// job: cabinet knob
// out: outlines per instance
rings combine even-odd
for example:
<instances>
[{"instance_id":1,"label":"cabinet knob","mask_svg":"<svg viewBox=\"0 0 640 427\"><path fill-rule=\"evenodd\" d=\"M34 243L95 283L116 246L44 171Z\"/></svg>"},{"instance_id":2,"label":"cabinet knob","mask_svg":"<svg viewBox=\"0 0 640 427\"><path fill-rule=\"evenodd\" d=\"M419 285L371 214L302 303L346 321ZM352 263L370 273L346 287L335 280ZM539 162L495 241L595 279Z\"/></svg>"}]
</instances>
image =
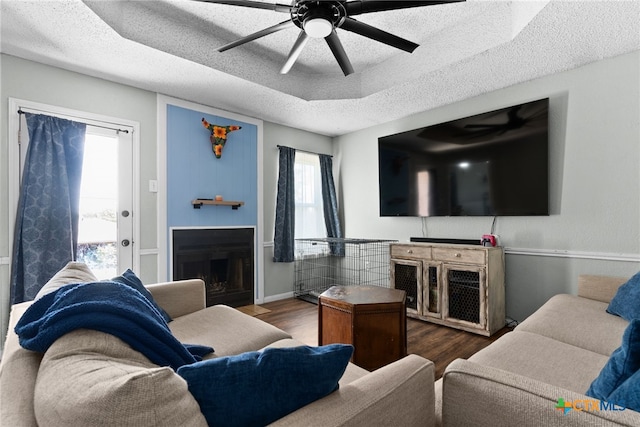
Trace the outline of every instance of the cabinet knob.
<instances>
[{"instance_id":1,"label":"cabinet knob","mask_svg":"<svg viewBox=\"0 0 640 427\"><path fill-rule=\"evenodd\" d=\"M455 257L460 258L461 256L461 254L459 253L455 253Z\"/></svg>"}]
</instances>

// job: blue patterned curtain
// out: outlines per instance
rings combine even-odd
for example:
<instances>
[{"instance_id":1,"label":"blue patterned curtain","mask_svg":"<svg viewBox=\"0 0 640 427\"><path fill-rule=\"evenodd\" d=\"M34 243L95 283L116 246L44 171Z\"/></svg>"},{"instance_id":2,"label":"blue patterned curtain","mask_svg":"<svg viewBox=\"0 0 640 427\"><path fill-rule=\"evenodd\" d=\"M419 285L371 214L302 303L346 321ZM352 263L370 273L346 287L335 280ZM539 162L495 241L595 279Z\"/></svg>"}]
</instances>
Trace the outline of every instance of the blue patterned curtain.
<instances>
[{"instance_id":1,"label":"blue patterned curtain","mask_svg":"<svg viewBox=\"0 0 640 427\"><path fill-rule=\"evenodd\" d=\"M274 239L274 262L294 262L295 230L295 208L294 175L295 149L287 147L279 146L279 173L276 206L275 228Z\"/></svg>"},{"instance_id":2,"label":"blue patterned curtain","mask_svg":"<svg viewBox=\"0 0 640 427\"><path fill-rule=\"evenodd\" d=\"M333 256L345 256L345 246L339 239L343 238L340 222L338 215L338 206L332 170L332 159L330 155L319 154L320 165L323 205L323 209L327 234L330 239L329 247Z\"/></svg>"},{"instance_id":3,"label":"blue patterned curtain","mask_svg":"<svg viewBox=\"0 0 640 427\"><path fill-rule=\"evenodd\" d=\"M16 220L11 276L11 304L32 300L43 285L61 268L68 262L75 259L77 246L79 211L79 200L86 125L50 116L25 113L30 141L26 156Z\"/></svg>"}]
</instances>

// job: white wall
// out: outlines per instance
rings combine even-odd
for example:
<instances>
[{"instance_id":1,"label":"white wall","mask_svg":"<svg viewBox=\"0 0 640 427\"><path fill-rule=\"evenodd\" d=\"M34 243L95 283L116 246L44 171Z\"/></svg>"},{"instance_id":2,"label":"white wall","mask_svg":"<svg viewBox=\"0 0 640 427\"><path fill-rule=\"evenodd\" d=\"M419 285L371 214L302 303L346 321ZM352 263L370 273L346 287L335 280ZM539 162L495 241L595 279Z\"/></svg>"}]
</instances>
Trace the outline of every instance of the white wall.
<instances>
[{"instance_id":1,"label":"white wall","mask_svg":"<svg viewBox=\"0 0 640 427\"><path fill-rule=\"evenodd\" d=\"M465 238L475 239L490 231L493 217L461 218L380 218L378 212L377 138L383 136L546 97L550 97L550 203L552 215L545 217L498 217L496 230L501 245L507 247L506 266L507 315L521 321L556 292L576 292L575 279L581 273L629 276L640 268L640 140L640 52L597 62L580 68L517 85L481 96L339 137L334 140L339 167L346 237L396 239L405 241L414 236Z\"/></svg>"}]
</instances>

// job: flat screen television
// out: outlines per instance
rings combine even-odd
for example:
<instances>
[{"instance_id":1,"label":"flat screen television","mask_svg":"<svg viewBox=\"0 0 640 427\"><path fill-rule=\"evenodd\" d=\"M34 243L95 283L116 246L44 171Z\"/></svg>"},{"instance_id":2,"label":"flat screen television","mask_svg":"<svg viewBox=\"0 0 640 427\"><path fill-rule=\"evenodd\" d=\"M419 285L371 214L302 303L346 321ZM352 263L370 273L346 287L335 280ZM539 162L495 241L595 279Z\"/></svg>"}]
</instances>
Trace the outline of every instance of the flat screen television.
<instances>
[{"instance_id":1,"label":"flat screen television","mask_svg":"<svg viewBox=\"0 0 640 427\"><path fill-rule=\"evenodd\" d=\"M548 98L379 138L378 147L380 216L526 216L549 215L548 140Z\"/></svg>"}]
</instances>

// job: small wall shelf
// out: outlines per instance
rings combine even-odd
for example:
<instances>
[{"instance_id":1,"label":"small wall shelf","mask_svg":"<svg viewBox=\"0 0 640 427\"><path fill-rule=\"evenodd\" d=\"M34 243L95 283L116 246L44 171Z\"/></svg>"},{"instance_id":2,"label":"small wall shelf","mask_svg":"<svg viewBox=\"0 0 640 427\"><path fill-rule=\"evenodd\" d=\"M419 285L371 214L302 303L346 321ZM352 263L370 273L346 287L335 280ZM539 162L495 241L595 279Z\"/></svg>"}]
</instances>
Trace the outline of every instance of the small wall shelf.
<instances>
[{"instance_id":1,"label":"small wall shelf","mask_svg":"<svg viewBox=\"0 0 640 427\"><path fill-rule=\"evenodd\" d=\"M237 208L244 205L244 201L217 201L213 199L196 199L192 201L193 209L200 209L204 205L212 205L227 206L231 206L233 210L237 210Z\"/></svg>"}]
</instances>

